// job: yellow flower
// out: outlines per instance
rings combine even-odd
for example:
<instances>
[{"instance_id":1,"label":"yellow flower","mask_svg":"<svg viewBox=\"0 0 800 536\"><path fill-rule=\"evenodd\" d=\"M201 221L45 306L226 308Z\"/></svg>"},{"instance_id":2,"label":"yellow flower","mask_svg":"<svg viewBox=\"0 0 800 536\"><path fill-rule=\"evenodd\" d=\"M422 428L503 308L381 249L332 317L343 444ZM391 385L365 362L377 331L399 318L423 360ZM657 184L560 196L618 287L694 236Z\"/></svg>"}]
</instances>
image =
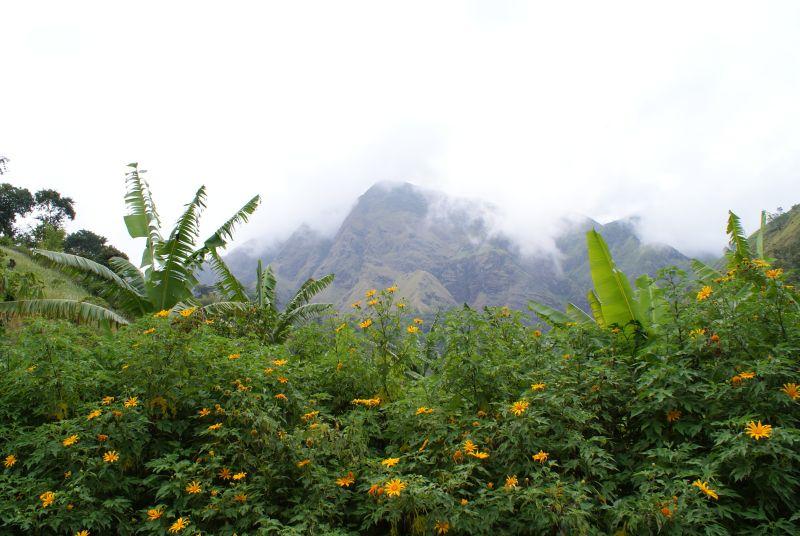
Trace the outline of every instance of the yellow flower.
<instances>
[{"instance_id":1,"label":"yellow flower","mask_svg":"<svg viewBox=\"0 0 800 536\"><path fill-rule=\"evenodd\" d=\"M198 494L202 492L201 484L196 480L191 482L186 486L185 491L191 494Z\"/></svg>"},{"instance_id":2,"label":"yellow flower","mask_svg":"<svg viewBox=\"0 0 800 536\"><path fill-rule=\"evenodd\" d=\"M380 302L376 299L373 299L367 302L368 307L369 306L373 306L373 307L379 303Z\"/></svg>"},{"instance_id":3,"label":"yellow flower","mask_svg":"<svg viewBox=\"0 0 800 536\"><path fill-rule=\"evenodd\" d=\"M246 472L239 472L233 475L233 480L242 480L246 478Z\"/></svg>"},{"instance_id":4,"label":"yellow flower","mask_svg":"<svg viewBox=\"0 0 800 536\"><path fill-rule=\"evenodd\" d=\"M275 397L273 398L286 401L287 399L286 395L282 393L279 393L273 396Z\"/></svg>"},{"instance_id":5,"label":"yellow flower","mask_svg":"<svg viewBox=\"0 0 800 536\"><path fill-rule=\"evenodd\" d=\"M195 307L192 307L181 310L179 314L183 317L186 318L190 316L194 313L197 308Z\"/></svg>"},{"instance_id":6,"label":"yellow flower","mask_svg":"<svg viewBox=\"0 0 800 536\"><path fill-rule=\"evenodd\" d=\"M278 378L278 381L283 384L285 384L288 382L288 378L282 376Z\"/></svg>"},{"instance_id":7,"label":"yellow flower","mask_svg":"<svg viewBox=\"0 0 800 536\"><path fill-rule=\"evenodd\" d=\"M707 329L703 328L695 328L697 329L692 329L689 333L690 337L696 337L700 336L705 335Z\"/></svg>"},{"instance_id":8,"label":"yellow flower","mask_svg":"<svg viewBox=\"0 0 800 536\"><path fill-rule=\"evenodd\" d=\"M215 423L215 424L208 426L208 430L211 431L215 431L221 428L222 427L222 423Z\"/></svg>"},{"instance_id":9,"label":"yellow flower","mask_svg":"<svg viewBox=\"0 0 800 536\"><path fill-rule=\"evenodd\" d=\"M746 427L746 433L752 438L756 440L763 438L769 438L772 433L772 426L767 424L765 425L760 422L759 420L757 424L751 420Z\"/></svg>"},{"instance_id":10,"label":"yellow flower","mask_svg":"<svg viewBox=\"0 0 800 536\"><path fill-rule=\"evenodd\" d=\"M305 460L298 461L296 464L297 467L300 468L304 467L309 464L310 464L310 460L308 459L303 459Z\"/></svg>"},{"instance_id":11,"label":"yellow flower","mask_svg":"<svg viewBox=\"0 0 800 536\"><path fill-rule=\"evenodd\" d=\"M363 329L369 328L372 324L373 323L371 319L369 318L366 319L360 323L359 322L359 327Z\"/></svg>"},{"instance_id":12,"label":"yellow flower","mask_svg":"<svg viewBox=\"0 0 800 536\"><path fill-rule=\"evenodd\" d=\"M465 498L463 498L460 500L460 504L463 506L465 506L467 505L469 501Z\"/></svg>"},{"instance_id":13,"label":"yellow flower","mask_svg":"<svg viewBox=\"0 0 800 536\"><path fill-rule=\"evenodd\" d=\"M247 498L246 494L239 493L234 495L234 501L242 503L246 502Z\"/></svg>"},{"instance_id":14,"label":"yellow flower","mask_svg":"<svg viewBox=\"0 0 800 536\"><path fill-rule=\"evenodd\" d=\"M306 422L313 420L318 416L319 412L320 411L311 411L301 416L301 421L302 419L305 423Z\"/></svg>"},{"instance_id":15,"label":"yellow flower","mask_svg":"<svg viewBox=\"0 0 800 536\"><path fill-rule=\"evenodd\" d=\"M62 441L62 445L66 447L72 446L73 445L78 441L79 437L77 434L73 434Z\"/></svg>"},{"instance_id":16,"label":"yellow flower","mask_svg":"<svg viewBox=\"0 0 800 536\"><path fill-rule=\"evenodd\" d=\"M272 374L274 371L274 369L270 367L266 368L265 367L264 372L267 376L268 375Z\"/></svg>"},{"instance_id":17,"label":"yellow flower","mask_svg":"<svg viewBox=\"0 0 800 536\"><path fill-rule=\"evenodd\" d=\"M397 464L400 460L399 458L387 458L383 460L382 459L381 464L386 467L392 467Z\"/></svg>"},{"instance_id":18,"label":"yellow flower","mask_svg":"<svg viewBox=\"0 0 800 536\"><path fill-rule=\"evenodd\" d=\"M743 372L738 375L743 379L750 379L754 378L756 374L753 372Z\"/></svg>"},{"instance_id":19,"label":"yellow flower","mask_svg":"<svg viewBox=\"0 0 800 536\"><path fill-rule=\"evenodd\" d=\"M15 455L11 454L9 454L4 460L4 465L7 469L11 467L17 463L17 459Z\"/></svg>"},{"instance_id":20,"label":"yellow flower","mask_svg":"<svg viewBox=\"0 0 800 536\"><path fill-rule=\"evenodd\" d=\"M442 535L446 534L449 530L450 526L448 522L441 521L437 521L434 526L437 535Z\"/></svg>"},{"instance_id":21,"label":"yellow flower","mask_svg":"<svg viewBox=\"0 0 800 536\"><path fill-rule=\"evenodd\" d=\"M533 460L538 462L543 463L548 460L549 454L550 453L545 452L541 449L537 454L533 455L532 458Z\"/></svg>"},{"instance_id":22,"label":"yellow flower","mask_svg":"<svg viewBox=\"0 0 800 536\"><path fill-rule=\"evenodd\" d=\"M704 286L697 294L697 301L703 301L707 299L712 294L713 290L710 286Z\"/></svg>"},{"instance_id":23,"label":"yellow flower","mask_svg":"<svg viewBox=\"0 0 800 536\"><path fill-rule=\"evenodd\" d=\"M108 440L109 436L105 434L98 434L96 437L99 442L104 442Z\"/></svg>"},{"instance_id":24,"label":"yellow flower","mask_svg":"<svg viewBox=\"0 0 800 536\"><path fill-rule=\"evenodd\" d=\"M361 302L359 301L357 301L351 304L351 306L352 308L359 309L361 308Z\"/></svg>"},{"instance_id":25,"label":"yellow flower","mask_svg":"<svg viewBox=\"0 0 800 536\"><path fill-rule=\"evenodd\" d=\"M431 414L434 410L432 408L428 408L424 406L421 406L416 410L415 415L427 414Z\"/></svg>"},{"instance_id":26,"label":"yellow flower","mask_svg":"<svg viewBox=\"0 0 800 536\"><path fill-rule=\"evenodd\" d=\"M703 482L699 480L699 479L692 483L692 486L696 487L705 494L709 497L717 501L719 497L716 491L712 489L708 486L708 482Z\"/></svg>"},{"instance_id":27,"label":"yellow flower","mask_svg":"<svg viewBox=\"0 0 800 536\"><path fill-rule=\"evenodd\" d=\"M348 487L354 483L355 479L354 475L351 470L346 476L338 478L336 481L336 484L341 487Z\"/></svg>"},{"instance_id":28,"label":"yellow flower","mask_svg":"<svg viewBox=\"0 0 800 536\"><path fill-rule=\"evenodd\" d=\"M55 493L51 491L47 491L39 496L42 503L42 507L45 508L49 506L54 502L55 498Z\"/></svg>"},{"instance_id":29,"label":"yellow flower","mask_svg":"<svg viewBox=\"0 0 800 536\"><path fill-rule=\"evenodd\" d=\"M764 260L762 259L752 259L752 264L758 267L764 268L770 266L770 264Z\"/></svg>"},{"instance_id":30,"label":"yellow flower","mask_svg":"<svg viewBox=\"0 0 800 536\"><path fill-rule=\"evenodd\" d=\"M232 478L232 474L230 470L228 468L224 467L219 471L218 475L221 479L225 480L229 480Z\"/></svg>"},{"instance_id":31,"label":"yellow flower","mask_svg":"<svg viewBox=\"0 0 800 536\"><path fill-rule=\"evenodd\" d=\"M406 488L406 484L399 479L392 479L385 484L384 488L387 496L392 497L396 497L400 495L402 491Z\"/></svg>"},{"instance_id":32,"label":"yellow flower","mask_svg":"<svg viewBox=\"0 0 800 536\"><path fill-rule=\"evenodd\" d=\"M681 418L682 414L683 413L679 410L669 410L666 415L666 419L670 422L675 422Z\"/></svg>"},{"instance_id":33,"label":"yellow flower","mask_svg":"<svg viewBox=\"0 0 800 536\"><path fill-rule=\"evenodd\" d=\"M781 391L791 398L793 400L797 400L800 396L800 390L796 383L787 383L782 386Z\"/></svg>"},{"instance_id":34,"label":"yellow flower","mask_svg":"<svg viewBox=\"0 0 800 536\"><path fill-rule=\"evenodd\" d=\"M415 334L419 332L419 328L417 326L413 325L409 325L406 329L407 329L407 332L411 334Z\"/></svg>"},{"instance_id":35,"label":"yellow flower","mask_svg":"<svg viewBox=\"0 0 800 536\"><path fill-rule=\"evenodd\" d=\"M211 412L212 411L208 408L203 408L197 412L200 417L203 417L208 416Z\"/></svg>"},{"instance_id":36,"label":"yellow flower","mask_svg":"<svg viewBox=\"0 0 800 536\"><path fill-rule=\"evenodd\" d=\"M346 327L348 325L345 323L343 323L341 324L335 328L335 332L338 333Z\"/></svg>"},{"instance_id":37,"label":"yellow flower","mask_svg":"<svg viewBox=\"0 0 800 536\"><path fill-rule=\"evenodd\" d=\"M543 390L546 386L546 384L544 383L535 383L531 385L531 390L536 391Z\"/></svg>"},{"instance_id":38,"label":"yellow flower","mask_svg":"<svg viewBox=\"0 0 800 536\"><path fill-rule=\"evenodd\" d=\"M352 404L358 405L362 405L366 407L374 407L379 405L382 400L378 397L370 399L353 399Z\"/></svg>"},{"instance_id":39,"label":"yellow flower","mask_svg":"<svg viewBox=\"0 0 800 536\"><path fill-rule=\"evenodd\" d=\"M64 474L64 478L67 479L68 479L72 476L72 472L70 471L66 471Z\"/></svg>"},{"instance_id":40,"label":"yellow flower","mask_svg":"<svg viewBox=\"0 0 800 536\"><path fill-rule=\"evenodd\" d=\"M150 521L154 521L159 519L163 515L163 511L160 509L157 508L153 509L149 509L147 512L148 520Z\"/></svg>"},{"instance_id":41,"label":"yellow flower","mask_svg":"<svg viewBox=\"0 0 800 536\"><path fill-rule=\"evenodd\" d=\"M138 404L138 397L130 397L124 402L124 406L128 408L136 407Z\"/></svg>"},{"instance_id":42,"label":"yellow flower","mask_svg":"<svg viewBox=\"0 0 800 536\"><path fill-rule=\"evenodd\" d=\"M228 357L229 360L235 360L240 358L242 356L238 353L232 353L234 354L230 354Z\"/></svg>"},{"instance_id":43,"label":"yellow flower","mask_svg":"<svg viewBox=\"0 0 800 536\"><path fill-rule=\"evenodd\" d=\"M103 396L102 403L104 405L110 405L115 399L115 397L111 396L105 396L104 398Z\"/></svg>"},{"instance_id":44,"label":"yellow flower","mask_svg":"<svg viewBox=\"0 0 800 536\"><path fill-rule=\"evenodd\" d=\"M472 441L468 439L464 442L463 446L463 450L468 454L472 454L477 451L477 445Z\"/></svg>"},{"instance_id":45,"label":"yellow flower","mask_svg":"<svg viewBox=\"0 0 800 536\"><path fill-rule=\"evenodd\" d=\"M478 452L469 453L469 455L475 458L480 459L486 459L489 457L489 453L480 451L476 451Z\"/></svg>"},{"instance_id":46,"label":"yellow flower","mask_svg":"<svg viewBox=\"0 0 800 536\"><path fill-rule=\"evenodd\" d=\"M371 289L366 292L365 295L366 298L372 298L376 293L377 292L376 289Z\"/></svg>"},{"instance_id":47,"label":"yellow flower","mask_svg":"<svg viewBox=\"0 0 800 536\"><path fill-rule=\"evenodd\" d=\"M527 410L529 406L529 402L524 400L514 402L509 410L516 416L521 416Z\"/></svg>"},{"instance_id":48,"label":"yellow flower","mask_svg":"<svg viewBox=\"0 0 800 536\"><path fill-rule=\"evenodd\" d=\"M510 476L507 476L504 487L508 490L517 489L518 487L518 479L515 474Z\"/></svg>"},{"instance_id":49,"label":"yellow flower","mask_svg":"<svg viewBox=\"0 0 800 536\"><path fill-rule=\"evenodd\" d=\"M189 525L189 518L180 517L169 527L169 532L174 534L180 532Z\"/></svg>"},{"instance_id":50,"label":"yellow flower","mask_svg":"<svg viewBox=\"0 0 800 536\"><path fill-rule=\"evenodd\" d=\"M87 420L91 420L97 417L98 417L102 414L102 410L97 409L92 411L87 415Z\"/></svg>"},{"instance_id":51,"label":"yellow flower","mask_svg":"<svg viewBox=\"0 0 800 536\"><path fill-rule=\"evenodd\" d=\"M155 328L151 328L142 332L142 334L147 335L154 333L156 330Z\"/></svg>"},{"instance_id":52,"label":"yellow flower","mask_svg":"<svg viewBox=\"0 0 800 536\"><path fill-rule=\"evenodd\" d=\"M169 316L170 312L169 310L161 310L153 315L154 317L159 318L165 318Z\"/></svg>"},{"instance_id":53,"label":"yellow flower","mask_svg":"<svg viewBox=\"0 0 800 536\"><path fill-rule=\"evenodd\" d=\"M777 269L771 269L766 271L765 274L767 278L772 279L776 279L782 275L783 271L783 270L779 268Z\"/></svg>"},{"instance_id":54,"label":"yellow flower","mask_svg":"<svg viewBox=\"0 0 800 536\"><path fill-rule=\"evenodd\" d=\"M75 536L90 536L90 531L85 529L77 532L76 532Z\"/></svg>"},{"instance_id":55,"label":"yellow flower","mask_svg":"<svg viewBox=\"0 0 800 536\"><path fill-rule=\"evenodd\" d=\"M425 322L420 318L414 318L413 321L414 324L419 325L421 325Z\"/></svg>"},{"instance_id":56,"label":"yellow flower","mask_svg":"<svg viewBox=\"0 0 800 536\"><path fill-rule=\"evenodd\" d=\"M390 293L391 294L395 293L398 289L399 288L395 285L389 286L391 287L386 288L386 292Z\"/></svg>"},{"instance_id":57,"label":"yellow flower","mask_svg":"<svg viewBox=\"0 0 800 536\"><path fill-rule=\"evenodd\" d=\"M402 302L400 302L396 304L396 306L397 308L402 309L406 307L406 304Z\"/></svg>"},{"instance_id":58,"label":"yellow flower","mask_svg":"<svg viewBox=\"0 0 800 536\"><path fill-rule=\"evenodd\" d=\"M103 460L108 463L113 463L119 460L119 455L116 451L112 450L111 451L107 451L103 456Z\"/></svg>"},{"instance_id":59,"label":"yellow flower","mask_svg":"<svg viewBox=\"0 0 800 536\"><path fill-rule=\"evenodd\" d=\"M278 367L286 365L289 362L285 359L276 359L272 361L272 364Z\"/></svg>"}]
</instances>

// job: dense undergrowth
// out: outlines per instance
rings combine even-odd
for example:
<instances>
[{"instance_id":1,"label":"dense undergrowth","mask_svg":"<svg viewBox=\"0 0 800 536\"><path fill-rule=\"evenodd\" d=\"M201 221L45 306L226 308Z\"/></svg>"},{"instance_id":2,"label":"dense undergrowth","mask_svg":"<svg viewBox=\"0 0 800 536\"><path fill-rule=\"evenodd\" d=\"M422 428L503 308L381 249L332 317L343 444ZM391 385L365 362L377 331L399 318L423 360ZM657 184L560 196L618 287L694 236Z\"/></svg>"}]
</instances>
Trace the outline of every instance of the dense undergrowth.
<instances>
[{"instance_id":1,"label":"dense undergrowth","mask_svg":"<svg viewBox=\"0 0 800 536\"><path fill-rule=\"evenodd\" d=\"M798 295L761 262L743 260L736 269L703 289L674 270L663 271L660 283L669 307L654 338L615 327L566 324L545 332L525 322L524 314L505 309L459 310L422 322L404 313L394 287L377 293L349 318L333 318L299 329L282 345L264 345L232 321L206 318L201 309L145 317L113 333L56 321L33 320L5 333L0 342L0 530L19 534L337 534L800 534L800 432Z\"/></svg>"}]
</instances>

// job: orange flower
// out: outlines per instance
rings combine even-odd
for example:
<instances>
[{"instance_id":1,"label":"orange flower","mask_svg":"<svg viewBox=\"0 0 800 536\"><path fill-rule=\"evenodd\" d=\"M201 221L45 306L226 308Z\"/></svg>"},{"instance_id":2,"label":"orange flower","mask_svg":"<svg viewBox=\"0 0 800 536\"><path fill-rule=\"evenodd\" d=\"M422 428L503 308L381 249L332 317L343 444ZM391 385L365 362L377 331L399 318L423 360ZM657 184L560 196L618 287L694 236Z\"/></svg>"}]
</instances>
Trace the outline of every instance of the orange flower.
<instances>
[{"instance_id":1,"label":"orange flower","mask_svg":"<svg viewBox=\"0 0 800 536\"><path fill-rule=\"evenodd\" d=\"M245 494L239 493L234 495L234 501L242 503L245 503L247 499L247 495Z\"/></svg>"},{"instance_id":2,"label":"orange flower","mask_svg":"<svg viewBox=\"0 0 800 536\"><path fill-rule=\"evenodd\" d=\"M787 383L782 386L781 391L793 400L797 400L800 396L800 390L796 383Z\"/></svg>"},{"instance_id":3,"label":"orange flower","mask_svg":"<svg viewBox=\"0 0 800 536\"><path fill-rule=\"evenodd\" d=\"M221 468L218 474L219 477L224 480L229 480L232 478L232 474L230 470L228 468L224 467L222 468Z\"/></svg>"},{"instance_id":4,"label":"orange flower","mask_svg":"<svg viewBox=\"0 0 800 536\"><path fill-rule=\"evenodd\" d=\"M11 454L10 454L5 458L3 463L6 468L10 468L11 467L17 463L17 459L15 455Z\"/></svg>"},{"instance_id":5,"label":"orange flower","mask_svg":"<svg viewBox=\"0 0 800 536\"><path fill-rule=\"evenodd\" d=\"M169 310L161 310L153 315L154 317L159 318L165 318L169 316L170 312Z\"/></svg>"},{"instance_id":6,"label":"orange flower","mask_svg":"<svg viewBox=\"0 0 800 536\"><path fill-rule=\"evenodd\" d=\"M467 505L469 501L465 498L463 498L460 500L460 504L463 506L465 506Z\"/></svg>"},{"instance_id":7,"label":"orange flower","mask_svg":"<svg viewBox=\"0 0 800 536\"><path fill-rule=\"evenodd\" d=\"M142 334L147 335L154 333L156 330L155 328L151 328L142 332Z\"/></svg>"},{"instance_id":8,"label":"orange flower","mask_svg":"<svg viewBox=\"0 0 800 536\"><path fill-rule=\"evenodd\" d=\"M765 274L767 278L772 279L776 279L782 275L783 271L782 269L778 268L776 269L771 269L766 271Z\"/></svg>"},{"instance_id":9,"label":"orange flower","mask_svg":"<svg viewBox=\"0 0 800 536\"><path fill-rule=\"evenodd\" d=\"M392 467L397 464L400 460L399 458L388 458L381 461L381 464L386 467Z\"/></svg>"},{"instance_id":10,"label":"orange flower","mask_svg":"<svg viewBox=\"0 0 800 536\"><path fill-rule=\"evenodd\" d=\"M746 432L752 439L758 440L762 438L769 438L772 433L772 426L767 424L763 424L759 420L757 424L751 420L746 427Z\"/></svg>"},{"instance_id":11,"label":"orange flower","mask_svg":"<svg viewBox=\"0 0 800 536\"><path fill-rule=\"evenodd\" d=\"M376 293L377 292L376 289L371 289L366 292L365 295L366 298L372 298Z\"/></svg>"},{"instance_id":12,"label":"orange flower","mask_svg":"<svg viewBox=\"0 0 800 536\"><path fill-rule=\"evenodd\" d=\"M463 447L464 451L468 454L473 454L477 449L477 445L472 441L468 439L464 441Z\"/></svg>"},{"instance_id":13,"label":"orange flower","mask_svg":"<svg viewBox=\"0 0 800 536\"><path fill-rule=\"evenodd\" d=\"M128 408L136 407L138 404L138 397L130 397L124 402L124 406Z\"/></svg>"},{"instance_id":14,"label":"orange flower","mask_svg":"<svg viewBox=\"0 0 800 536\"><path fill-rule=\"evenodd\" d=\"M421 325L425 322L420 318L414 318L413 321L414 324L419 325Z\"/></svg>"},{"instance_id":15,"label":"orange flower","mask_svg":"<svg viewBox=\"0 0 800 536\"><path fill-rule=\"evenodd\" d=\"M236 481L245 479L246 477L246 472L239 472L233 475L233 480L237 480Z\"/></svg>"},{"instance_id":16,"label":"orange flower","mask_svg":"<svg viewBox=\"0 0 800 536\"><path fill-rule=\"evenodd\" d=\"M72 446L73 445L79 440L79 436L76 434L72 434L74 435L69 436L62 441L62 445L66 447Z\"/></svg>"},{"instance_id":17,"label":"orange flower","mask_svg":"<svg viewBox=\"0 0 800 536\"><path fill-rule=\"evenodd\" d=\"M309 464L310 464L310 460L308 459L303 459L305 460L298 461L296 464L297 467L300 468L304 467Z\"/></svg>"},{"instance_id":18,"label":"orange flower","mask_svg":"<svg viewBox=\"0 0 800 536\"><path fill-rule=\"evenodd\" d=\"M510 476L507 476L504 487L508 490L518 489L518 480L515 474Z\"/></svg>"},{"instance_id":19,"label":"orange flower","mask_svg":"<svg viewBox=\"0 0 800 536\"><path fill-rule=\"evenodd\" d=\"M699 301L703 301L707 299L713 293L713 289L709 286L704 286L697 294L697 300Z\"/></svg>"},{"instance_id":20,"label":"orange flower","mask_svg":"<svg viewBox=\"0 0 800 536\"><path fill-rule=\"evenodd\" d=\"M549 455L549 453L545 452L541 449L538 453L532 456L532 459L543 464L548 459Z\"/></svg>"},{"instance_id":21,"label":"orange flower","mask_svg":"<svg viewBox=\"0 0 800 536\"><path fill-rule=\"evenodd\" d=\"M400 495L402 491L406 488L406 484L399 479L392 479L385 484L384 488L387 496L392 497L396 497Z\"/></svg>"},{"instance_id":22,"label":"orange flower","mask_svg":"<svg viewBox=\"0 0 800 536\"><path fill-rule=\"evenodd\" d=\"M524 400L514 402L509 410L516 416L521 416L527 410L529 406L529 402Z\"/></svg>"},{"instance_id":23,"label":"orange flower","mask_svg":"<svg viewBox=\"0 0 800 536\"><path fill-rule=\"evenodd\" d=\"M208 408L203 408L197 412L200 417L203 417L208 416L211 412L212 411Z\"/></svg>"},{"instance_id":24,"label":"orange flower","mask_svg":"<svg viewBox=\"0 0 800 536\"><path fill-rule=\"evenodd\" d=\"M427 414L431 414L434 410L432 408L428 408L424 406L421 406L416 410L415 415Z\"/></svg>"},{"instance_id":25,"label":"orange flower","mask_svg":"<svg viewBox=\"0 0 800 536\"><path fill-rule=\"evenodd\" d=\"M391 294L395 293L398 289L399 288L395 285L389 286L391 287L386 288L386 292L390 293Z\"/></svg>"},{"instance_id":26,"label":"orange flower","mask_svg":"<svg viewBox=\"0 0 800 536\"><path fill-rule=\"evenodd\" d=\"M40 499L42 503L42 507L45 508L49 506L54 502L55 498L55 493L51 491L46 491L40 495Z\"/></svg>"},{"instance_id":27,"label":"orange flower","mask_svg":"<svg viewBox=\"0 0 800 536\"><path fill-rule=\"evenodd\" d=\"M279 393L274 396L275 399L284 400L284 401L288 400L285 394L281 393Z\"/></svg>"},{"instance_id":28,"label":"orange flower","mask_svg":"<svg viewBox=\"0 0 800 536\"><path fill-rule=\"evenodd\" d=\"M371 299L373 300L369 300L367 303L368 306L374 306L378 304L380 300L376 299Z\"/></svg>"},{"instance_id":29,"label":"orange flower","mask_svg":"<svg viewBox=\"0 0 800 536\"><path fill-rule=\"evenodd\" d=\"M189 518L179 517L170 527L168 531L173 534L181 532L185 528L189 525Z\"/></svg>"},{"instance_id":30,"label":"orange flower","mask_svg":"<svg viewBox=\"0 0 800 536\"><path fill-rule=\"evenodd\" d=\"M191 482L186 486L185 491L191 494L198 494L202 492L201 484L196 480Z\"/></svg>"},{"instance_id":31,"label":"orange flower","mask_svg":"<svg viewBox=\"0 0 800 536\"><path fill-rule=\"evenodd\" d=\"M409 325L406 329L409 334L414 334L419 333L419 329L417 326L413 325Z\"/></svg>"},{"instance_id":32,"label":"orange flower","mask_svg":"<svg viewBox=\"0 0 800 536\"><path fill-rule=\"evenodd\" d=\"M354 483L355 479L353 472L351 471L346 475L337 479L336 484L341 487L349 487Z\"/></svg>"},{"instance_id":33,"label":"orange flower","mask_svg":"<svg viewBox=\"0 0 800 536\"><path fill-rule=\"evenodd\" d=\"M546 385L545 383L535 383L531 385L531 390L536 391L542 390L545 389Z\"/></svg>"},{"instance_id":34,"label":"orange flower","mask_svg":"<svg viewBox=\"0 0 800 536\"><path fill-rule=\"evenodd\" d=\"M289 362L285 359L276 359L272 361L272 364L278 367L280 367L285 365Z\"/></svg>"},{"instance_id":35,"label":"orange flower","mask_svg":"<svg viewBox=\"0 0 800 536\"><path fill-rule=\"evenodd\" d=\"M282 376L278 378L279 383L285 384L289 381L287 377Z\"/></svg>"},{"instance_id":36,"label":"orange flower","mask_svg":"<svg viewBox=\"0 0 800 536\"><path fill-rule=\"evenodd\" d=\"M91 420L97 417L98 417L102 414L102 410L97 409L92 411L87 415L87 420Z\"/></svg>"},{"instance_id":37,"label":"orange flower","mask_svg":"<svg viewBox=\"0 0 800 536\"><path fill-rule=\"evenodd\" d=\"M666 507L662 507L660 511L665 517L670 518L672 517L672 512L669 508L665 506Z\"/></svg>"},{"instance_id":38,"label":"orange flower","mask_svg":"<svg viewBox=\"0 0 800 536\"><path fill-rule=\"evenodd\" d=\"M149 509L147 512L148 520L150 521L154 521L159 519L163 515L163 511L159 508L155 508L153 509Z\"/></svg>"},{"instance_id":39,"label":"orange flower","mask_svg":"<svg viewBox=\"0 0 800 536\"><path fill-rule=\"evenodd\" d=\"M215 431L221 428L222 427L222 423L215 423L215 424L208 426L208 430L211 431Z\"/></svg>"},{"instance_id":40,"label":"orange flower","mask_svg":"<svg viewBox=\"0 0 800 536\"><path fill-rule=\"evenodd\" d=\"M470 453L469 455L475 458L480 459L486 459L490 456L488 452L476 451L478 452Z\"/></svg>"},{"instance_id":41,"label":"orange flower","mask_svg":"<svg viewBox=\"0 0 800 536\"><path fill-rule=\"evenodd\" d=\"M377 484L374 484L369 488L368 493L369 495L376 496L383 494L384 491L382 487Z\"/></svg>"},{"instance_id":42,"label":"orange flower","mask_svg":"<svg viewBox=\"0 0 800 536\"><path fill-rule=\"evenodd\" d=\"M359 322L359 327L363 329L365 329L369 328L372 324L373 323L371 319L369 318L366 319L360 323Z\"/></svg>"},{"instance_id":43,"label":"orange flower","mask_svg":"<svg viewBox=\"0 0 800 536\"><path fill-rule=\"evenodd\" d=\"M103 396L102 403L104 405L110 405L115 399L115 397L111 396L105 396L104 398Z\"/></svg>"},{"instance_id":44,"label":"orange flower","mask_svg":"<svg viewBox=\"0 0 800 536\"><path fill-rule=\"evenodd\" d=\"M699 480L699 479L692 483L692 486L696 487L706 495L714 500L718 500L719 497L716 491L712 489L708 486L708 482L704 482Z\"/></svg>"},{"instance_id":45,"label":"orange flower","mask_svg":"<svg viewBox=\"0 0 800 536\"><path fill-rule=\"evenodd\" d=\"M104 442L108 440L109 436L105 434L98 434L96 437L99 442Z\"/></svg>"},{"instance_id":46,"label":"orange flower","mask_svg":"<svg viewBox=\"0 0 800 536\"><path fill-rule=\"evenodd\" d=\"M107 451L103 456L103 460L107 463L113 463L119 460L119 455L116 451L112 450L111 451Z\"/></svg>"},{"instance_id":47,"label":"orange flower","mask_svg":"<svg viewBox=\"0 0 800 536\"><path fill-rule=\"evenodd\" d=\"M442 535L446 534L449 530L450 526L448 522L441 521L437 521L434 526L437 535Z\"/></svg>"},{"instance_id":48,"label":"orange flower","mask_svg":"<svg viewBox=\"0 0 800 536\"><path fill-rule=\"evenodd\" d=\"M670 422L675 422L681 418L682 414L682 412L678 410L669 410L666 415L666 419Z\"/></svg>"}]
</instances>

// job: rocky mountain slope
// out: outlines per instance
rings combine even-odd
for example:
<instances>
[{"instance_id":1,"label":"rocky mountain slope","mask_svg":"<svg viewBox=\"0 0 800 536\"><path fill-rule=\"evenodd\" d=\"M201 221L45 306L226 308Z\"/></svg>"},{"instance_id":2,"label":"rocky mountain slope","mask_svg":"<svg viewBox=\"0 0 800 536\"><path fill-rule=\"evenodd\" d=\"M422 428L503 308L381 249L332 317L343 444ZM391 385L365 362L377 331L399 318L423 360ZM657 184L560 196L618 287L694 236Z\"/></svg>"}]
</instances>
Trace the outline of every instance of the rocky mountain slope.
<instances>
[{"instance_id":1,"label":"rocky mountain slope","mask_svg":"<svg viewBox=\"0 0 800 536\"><path fill-rule=\"evenodd\" d=\"M618 221L603 225L590 219L572 223L556 241L558 252L525 255L509 238L491 232L483 216L486 206L452 200L440 193L422 190L410 184L377 184L362 195L334 235L326 238L304 224L284 242L263 251L241 248L233 251L225 258L234 274L247 284L253 284L257 258L273 265L279 281L279 296L286 296L308 278L334 272L336 281L319 299L330 301L343 309L362 297L366 290L397 284L410 307L421 312L468 303L476 307L500 305L523 309L531 298L561 308L568 300L582 305L591 284L585 248L584 232L594 227L605 237L619 266L632 278L644 273L654 274L659 268L672 264L685 265L689 259L673 248L663 245L645 245L637 238L633 221Z\"/></svg>"}]
</instances>

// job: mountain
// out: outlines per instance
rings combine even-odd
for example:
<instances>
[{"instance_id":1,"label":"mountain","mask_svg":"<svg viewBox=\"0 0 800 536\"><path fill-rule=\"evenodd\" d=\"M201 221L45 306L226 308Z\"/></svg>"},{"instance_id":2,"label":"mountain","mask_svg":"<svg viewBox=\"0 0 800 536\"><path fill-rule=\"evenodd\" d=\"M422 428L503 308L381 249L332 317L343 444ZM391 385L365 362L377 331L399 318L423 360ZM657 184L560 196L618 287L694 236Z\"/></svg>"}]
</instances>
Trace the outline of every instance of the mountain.
<instances>
[{"instance_id":1,"label":"mountain","mask_svg":"<svg viewBox=\"0 0 800 536\"><path fill-rule=\"evenodd\" d=\"M673 264L686 265L689 259L673 248L665 245L643 244L637 236L635 220L622 220L603 225L588 218L565 226L567 230L555 239L558 252L526 254L509 238L491 231L485 216L492 208L482 204L449 198L440 192L423 190L410 184L378 183L362 194L333 237L326 237L304 224L283 242L260 252L251 247L234 250L225 258L233 273L248 285L254 283L257 258L272 265L277 275L279 297L285 298L308 278L335 273L335 283L319 297L319 301L330 301L342 309L363 298L365 290L397 284L410 309L426 312L467 303L475 307L504 305L523 310L531 298L561 308L568 300L585 306L585 293L591 286L584 233L593 227L604 235L619 267L633 279L643 273L654 274L659 268Z\"/></svg>"}]
</instances>

